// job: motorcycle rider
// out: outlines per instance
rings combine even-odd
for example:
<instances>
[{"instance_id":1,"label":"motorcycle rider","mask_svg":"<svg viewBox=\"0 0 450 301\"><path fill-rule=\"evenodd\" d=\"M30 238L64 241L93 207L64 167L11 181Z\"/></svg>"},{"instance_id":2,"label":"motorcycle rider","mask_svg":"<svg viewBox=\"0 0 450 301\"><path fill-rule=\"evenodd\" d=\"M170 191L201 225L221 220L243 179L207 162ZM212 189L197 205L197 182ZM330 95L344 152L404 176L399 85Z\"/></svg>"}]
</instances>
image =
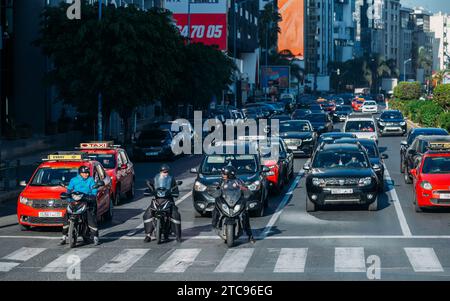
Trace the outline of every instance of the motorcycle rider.
<instances>
[{"instance_id":1,"label":"motorcycle rider","mask_svg":"<svg viewBox=\"0 0 450 301\"><path fill-rule=\"evenodd\" d=\"M227 166L222 169L222 179L219 184L218 188L224 188L224 186L228 185L229 181L237 182L241 190L248 190L244 183L241 179L236 178L237 171L235 167L231 166ZM253 236L252 231L250 224L250 220L248 211L249 210L245 209L242 214L243 223L243 227L245 231L248 236L248 241L255 244L255 240ZM220 215L218 210L215 206L212 215L212 226L217 229Z\"/></svg>"},{"instance_id":2,"label":"motorcycle rider","mask_svg":"<svg viewBox=\"0 0 450 301\"><path fill-rule=\"evenodd\" d=\"M67 193L75 192L79 192L85 194L85 198L88 203L88 208L86 212L87 216L88 227L90 228L91 234L91 239L93 236L94 245L99 245L99 237L96 214L97 212L97 203L96 199L97 193L97 189L93 187L96 184L94 180L90 175L90 170L88 166L83 165L79 167L77 176L71 179L67 188ZM63 219L63 228L62 232L63 236L60 245L66 244L69 226L68 215L67 212Z\"/></svg>"},{"instance_id":3,"label":"motorcycle rider","mask_svg":"<svg viewBox=\"0 0 450 301\"><path fill-rule=\"evenodd\" d=\"M172 190L170 200L172 207L171 213L172 231L175 233L177 242L181 242L181 217L178 211L178 207L176 206L173 198L179 196L179 192L177 183L174 177L170 175L170 168L167 164L163 164L160 168L160 172L154 176L154 183L158 183L161 178L165 178L169 177L169 181L171 182L171 186ZM151 242L151 235L154 230L153 216L153 212L150 205L145 212L143 217L146 236L145 237L144 242ZM156 190L158 187L155 187Z\"/></svg>"}]
</instances>

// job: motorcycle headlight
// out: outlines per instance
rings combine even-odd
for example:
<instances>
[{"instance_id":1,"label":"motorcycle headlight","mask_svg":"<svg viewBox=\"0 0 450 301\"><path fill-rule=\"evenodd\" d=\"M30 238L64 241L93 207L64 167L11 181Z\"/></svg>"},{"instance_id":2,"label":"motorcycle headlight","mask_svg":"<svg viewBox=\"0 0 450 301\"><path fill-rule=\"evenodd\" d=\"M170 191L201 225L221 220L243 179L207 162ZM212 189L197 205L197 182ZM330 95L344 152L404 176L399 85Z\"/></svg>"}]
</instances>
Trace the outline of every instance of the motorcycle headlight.
<instances>
[{"instance_id":1,"label":"motorcycle headlight","mask_svg":"<svg viewBox=\"0 0 450 301\"><path fill-rule=\"evenodd\" d=\"M196 181L194 185L194 190L197 191L202 192L206 190L207 188L207 186L198 181Z\"/></svg>"},{"instance_id":2,"label":"motorcycle headlight","mask_svg":"<svg viewBox=\"0 0 450 301\"><path fill-rule=\"evenodd\" d=\"M241 206L242 205L238 204L234 207L234 211L236 212L240 211L241 207Z\"/></svg>"},{"instance_id":3,"label":"motorcycle headlight","mask_svg":"<svg viewBox=\"0 0 450 301\"><path fill-rule=\"evenodd\" d=\"M229 214L229 207L226 205L228 204L222 203L221 207L223 211Z\"/></svg>"},{"instance_id":4,"label":"motorcycle headlight","mask_svg":"<svg viewBox=\"0 0 450 301\"><path fill-rule=\"evenodd\" d=\"M312 179L312 183L314 186L318 186L322 187L325 186L325 180L321 178L314 178Z\"/></svg>"},{"instance_id":5,"label":"motorcycle headlight","mask_svg":"<svg viewBox=\"0 0 450 301\"><path fill-rule=\"evenodd\" d=\"M252 191L256 191L260 189L261 182L258 180L254 182L247 187Z\"/></svg>"},{"instance_id":6,"label":"motorcycle headlight","mask_svg":"<svg viewBox=\"0 0 450 301\"><path fill-rule=\"evenodd\" d=\"M28 206L32 206L32 202L33 204L32 200L30 200L24 197L20 196L19 198L19 202L24 205Z\"/></svg>"},{"instance_id":7,"label":"motorcycle headlight","mask_svg":"<svg viewBox=\"0 0 450 301\"><path fill-rule=\"evenodd\" d=\"M427 181L422 181L424 182L420 182L422 183L420 184L423 189L428 190L432 190L433 188L431 184L432 183L430 183Z\"/></svg>"},{"instance_id":8,"label":"motorcycle headlight","mask_svg":"<svg viewBox=\"0 0 450 301\"><path fill-rule=\"evenodd\" d=\"M365 177L367 178L362 178L360 179L358 184L360 185L358 186L367 186L371 184L372 182L372 178L370 177Z\"/></svg>"}]
</instances>

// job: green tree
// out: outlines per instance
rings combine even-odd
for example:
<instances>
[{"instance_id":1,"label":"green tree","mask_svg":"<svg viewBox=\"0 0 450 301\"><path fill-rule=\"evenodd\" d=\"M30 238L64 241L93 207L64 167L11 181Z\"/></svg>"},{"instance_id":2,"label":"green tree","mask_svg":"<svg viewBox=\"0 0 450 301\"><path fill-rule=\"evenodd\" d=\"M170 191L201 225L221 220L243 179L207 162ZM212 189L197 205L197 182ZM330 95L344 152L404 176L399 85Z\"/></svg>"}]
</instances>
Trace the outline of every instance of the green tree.
<instances>
[{"instance_id":1,"label":"green tree","mask_svg":"<svg viewBox=\"0 0 450 301\"><path fill-rule=\"evenodd\" d=\"M47 77L47 83L56 86L59 98L68 104L74 105L80 112L87 112L93 119L97 110L97 96L100 91L103 97L104 122L106 122L112 109L118 112L125 124L125 140L129 139L128 122L134 108L161 98L173 89L173 74L179 70L179 53L183 46L183 40L175 26L173 26L170 13L162 10L153 9L148 11L140 10L133 6L115 8L114 6L103 7L102 21L98 21L98 6L82 1L82 18L78 20L70 20L65 16L68 4L62 3L57 7L47 6L42 14L40 38L35 42L52 61L53 67Z\"/></svg>"},{"instance_id":2,"label":"green tree","mask_svg":"<svg viewBox=\"0 0 450 301\"><path fill-rule=\"evenodd\" d=\"M447 112L450 110L450 84L439 84L441 85L437 85L433 92L433 98L434 102L435 102Z\"/></svg>"},{"instance_id":3,"label":"green tree","mask_svg":"<svg viewBox=\"0 0 450 301\"><path fill-rule=\"evenodd\" d=\"M400 82L394 89L394 97L401 100L416 100L420 98L421 94L421 86L419 82Z\"/></svg>"},{"instance_id":4,"label":"green tree","mask_svg":"<svg viewBox=\"0 0 450 301\"><path fill-rule=\"evenodd\" d=\"M279 14L277 8L273 4L273 2L268 2L264 7L264 9L261 13L258 22L258 35L259 45L261 49L268 50L268 65L273 64L273 60L272 62L271 59L276 59L279 55L274 51L270 51L276 49L278 39L278 35L281 31L281 30L278 24L282 19L281 14Z\"/></svg>"}]
</instances>

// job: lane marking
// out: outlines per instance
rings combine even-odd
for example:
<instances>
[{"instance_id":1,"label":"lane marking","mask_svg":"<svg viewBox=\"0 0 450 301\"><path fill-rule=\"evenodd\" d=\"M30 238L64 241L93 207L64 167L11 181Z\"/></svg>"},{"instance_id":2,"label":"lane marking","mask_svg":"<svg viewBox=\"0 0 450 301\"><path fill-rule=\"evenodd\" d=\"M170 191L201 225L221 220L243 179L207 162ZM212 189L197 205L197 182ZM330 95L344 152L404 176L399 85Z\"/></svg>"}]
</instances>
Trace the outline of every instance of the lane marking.
<instances>
[{"instance_id":1,"label":"lane marking","mask_svg":"<svg viewBox=\"0 0 450 301\"><path fill-rule=\"evenodd\" d=\"M97 272L102 273L124 273L148 252L151 249L124 249L116 256L107 263L97 270Z\"/></svg>"},{"instance_id":2,"label":"lane marking","mask_svg":"<svg viewBox=\"0 0 450 301\"><path fill-rule=\"evenodd\" d=\"M245 270L254 251L254 248L245 248L241 249L232 249L228 250L224 257L223 257L221 261L214 271L216 273L243 273Z\"/></svg>"},{"instance_id":3,"label":"lane marking","mask_svg":"<svg viewBox=\"0 0 450 301\"><path fill-rule=\"evenodd\" d=\"M156 273L181 273L185 272L187 268L193 264L201 249L176 249L170 256L166 261L157 268Z\"/></svg>"},{"instance_id":4,"label":"lane marking","mask_svg":"<svg viewBox=\"0 0 450 301\"><path fill-rule=\"evenodd\" d=\"M98 250L99 249L90 248L86 249L73 249L65 254L59 257L40 270L40 272L60 272L58 273L66 272L69 267L73 264L68 260L70 256L77 256L80 258L80 262Z\"/></svg>"},{"instance_id":5,"label":"lane marking","mask_svg":"<svg viewBox=\"0 0 450 301\"><path fill-rule=\"evenodd\" d=\"M19 265L20 265L20 263L12 262L0 262L0 272L8 272L10 271Z\"/></svg>"},{"instance_id":6,"label":"lane marking","mask_svg":"<svg viewBox=\"0 0 450 301\"><path fill-rule=\"evenodd\" d=\"M307 256L308 248L282 248L278 257L274 271L276 273L303 273L305 268L306 260Z\"/></svg>"},{"instance_id":7,"label":"lane marking","mask_svg":"<svg viewBox=\"0 0 450 301\"><path fill-rule=\"evenodd\" d=\"M298 185L299 182L303 175L303 173L297 176L294 181L291 185L288 191L285 195L277 208L275 213L274 213L266 226L263 231L263 233L260 237L262 238L260 239L265 239L268 235L271 230L271 229L275 224L279 218L284 209L284 208L292 196L293 192Z\"/></svg>"},{"instance_id":8,"label":"lane marking","mask_svg":"<svg viewBox=\"0 0 450 301\"><path fill-rule=\"evenodd\" d=\"M405 216L400 203L394 184L391 184L392 188L387 192L385 193L389 194L390 198L394 204L394 205L396 212L401 228L404 237L411 237L412 235L411 231L406 220ZM394 183L385 164L385 179L391 183Z\"/></svg>"},{"instance_id":9,"label":"lane marking","mask_svg":"<svg viewBox=\"0 0 450 301\"><path fill-rule=\"evenodd\" d=\"M178 206L179 204L192 195L192 191L191 191L187 193L176 201L175 204L176 205Z\"/></svg>"},{"instance_id":10,"label":"lane marking","mask_svg":"<svg viewBox=\"0 0 450 301\"><path fill-rule=\"evenodd\" d=\"M2 258L6 260L20 261L24 262L38 255L47 249L45 248L31 248L23 247L4 257Z\"/></svg>"},{"instance_id":11,"label":"lane marking","mask_svg":"<svg viewBox=\"0 0 450 301\"><path fill-rule=\"evenodd\" d=\"M342 248L338 247L340 248L335 248L335 267L334 272L366 272L365 259L364 252L364 248L360 247L354 248Z\"/></svg>"},{"instance_id":12,"label":"lane marking","mask_svg":"<svg viewBox=\"0 0 450 301\"><path fill-rule=\"evenodd\" d=\"M433 248L404 248L410 262L415 272L444 272L443 268Z\"/></svg>"}]
</instances>

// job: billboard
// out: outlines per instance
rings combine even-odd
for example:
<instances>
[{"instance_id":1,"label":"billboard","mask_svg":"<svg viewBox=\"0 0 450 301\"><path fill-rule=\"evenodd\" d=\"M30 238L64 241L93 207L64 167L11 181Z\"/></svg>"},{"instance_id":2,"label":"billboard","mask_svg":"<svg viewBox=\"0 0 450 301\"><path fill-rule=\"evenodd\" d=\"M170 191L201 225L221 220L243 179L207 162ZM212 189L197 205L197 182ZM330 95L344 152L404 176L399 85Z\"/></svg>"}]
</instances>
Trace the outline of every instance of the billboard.
<instances>
[{"instance_id":1,"label":"billboard","mask_svg":"<svg viewBox=\"0 0 450 301\"><path fill-rule=\"evenodd\" d=\"M190 35L191 41L204 43L206 45L217 45L220 50L227 50L227 0L191 0L189 5L189 0L166 0L165 4L165 8L171 11L175 22L182 35L186 37ZM188 29L189 19L190 14L190 29Z\"/></svg>"},{"instance_id":2,"label":"billboard","mask_svg":"<svg viewBox=\"0 0 450 301\"><path fill-rule=\"evenodd\" d=\"M281 89L288 89L290 81L290 66L261 66L261 82L263 88L268 88L272 86L277 86Z\"/></svg>"},{"instance_id":3,"label":"billboard","mask_svg":"<svg viewBox=\"0 0 450 301\"><path fill-rule=\"evenodd\" d=\"M282 21L279 23L280 31L278 35L278 51L288 50L297 57L302 58L304 55L304 0L278 0L278 10L282 17Z\"/></svg>"}]
</instances>

